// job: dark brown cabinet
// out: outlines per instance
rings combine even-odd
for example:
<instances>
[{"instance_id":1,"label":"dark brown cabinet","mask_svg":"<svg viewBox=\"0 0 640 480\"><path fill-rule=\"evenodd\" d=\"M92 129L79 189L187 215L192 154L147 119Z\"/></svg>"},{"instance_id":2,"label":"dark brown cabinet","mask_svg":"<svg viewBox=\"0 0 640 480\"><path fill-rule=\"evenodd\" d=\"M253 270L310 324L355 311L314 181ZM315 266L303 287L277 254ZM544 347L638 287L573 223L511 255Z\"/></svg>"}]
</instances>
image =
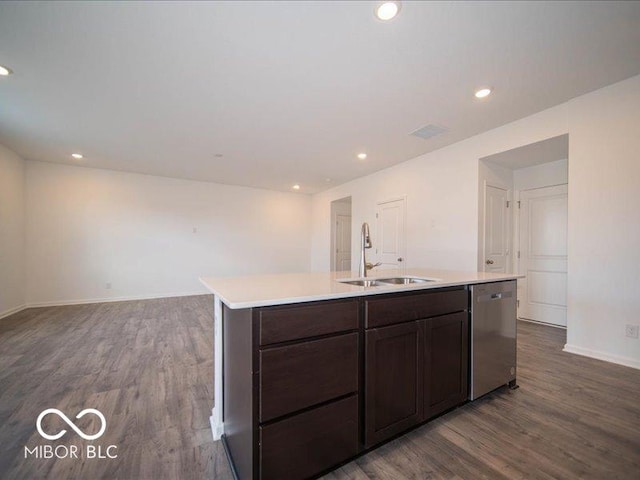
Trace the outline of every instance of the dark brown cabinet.
<instances>
[{"instance_id":1,"label":"dark brown cabinet","mask_svg":"<svg viewBox=\"0 0 640 480\"><path fill-rule=\"evenodd\" d=\"M358 332L273 348L260 351L260 423L351 393L357 393L359 373L358 350Z\"/></svg>"},{"instance_id":2,"label":"dark brown cabinet","mask_svg":"<svg viewBox=\"0 0 640 480\"><path fill-rule=\"evenodd\" d=\"M334 334L340 332L357 330L359 322L358 313L359 306L357 301L326 301L322 302L314 302L310 304L263 308L259 310L259 334L261 346L314 337L329 334Z\"/></svg>"},{"instance_id":3,"label":"dark brown cabinet","mask_svg":"<svg viewBox=\"0 0 640 480\"><path fill-rule=\"evenodd\" d=\"M374 297L365 301L366 326L383 325L377 328L369 328L365 332L365 444L367 448L390 438L425 420L465 402L468 396L468 355L469 351L468 320L468 293L464 288L410 294Z\"/></svg>"},{"instance_id":4,"label":"dark brown cabinet","mask_svg":"<svg viewBox=\"0 0 640 480\"><path fill-rule=\"evenodd\" d=\"M237 477L242 480L303 479L316 476L378 444L466 401L468 392L469 333L468 291L465 287L449 287L430 290L366 296L362 298L232 310L223 305L224 443Z\"/></svg>"},{"instance_id":5,"label":"dark brown cabinet","mask_svg":"<svg viewBox=\"0 0 640 480\"><path fill-rule=\"evenodd\" d=\"M414 321L397 325L367 330L365 334L366 382L365 409L365 445L369 447L399 433L420 422L422 418L423 398L423 357L424 353L422 323Z\"/></svg>"},{"instance_id":6,"label":"dark brown cabinet","mask_svg":"<svg viewBox=\"0 0 640 480\"><path fill-rule=\"evenodd\" d=\"M460 312L424 320L424 419L428 419L462 403L468 398L468 365L469 343L469 321L467 312Z\"/></svg>"},{"instance_id":7,"label":"dark brown cabinet","mask_svg":"<svg viewBox=\"0 0 640 480\"><path fill-rule=\"evenodd\" d=\"M224 443L237 477L242 480L303 479L312 477L358 454L361 450L361 418L360 405L362 346L360 300L351 299L252 309L233 309L223 306L224 384Z\"/></svg>"},{"instance_id":8,"label":"dark brown cabinet","mask_svg":"<svg viewBox=\"0 0 640 480\"><path fill-rule=\"evenodd\" d=\"M371 328L433 317L459 311L468 310L468 291L464 288L449 288L417 293L401 294L385 296L374 296L369 299L365 300L365 328Z\"/></svg>"},{"instance_id":9,"label":"dark brown cabinet","mask_svg":"<svg viewBox=\"0 0 640 480\"><path fill-rule=\"evenodd\" d=\"M358 397L355 395L285 419L275 423L260 427L260 470L262 479L304 479L315 475L357 454L359 450L358 433Z\"/></svg>"}]
</instances>

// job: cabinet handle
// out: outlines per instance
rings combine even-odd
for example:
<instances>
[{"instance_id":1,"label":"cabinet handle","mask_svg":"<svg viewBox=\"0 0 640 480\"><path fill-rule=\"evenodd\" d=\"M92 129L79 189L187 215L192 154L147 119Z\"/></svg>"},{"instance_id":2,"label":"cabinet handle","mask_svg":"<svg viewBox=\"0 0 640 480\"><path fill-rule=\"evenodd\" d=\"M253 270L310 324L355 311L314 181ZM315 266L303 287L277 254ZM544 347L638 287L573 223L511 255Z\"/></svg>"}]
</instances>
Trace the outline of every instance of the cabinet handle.
<instances>
[{"instance_id":1,"label":"cabinet handle","mask_svg":"<svg viewBox=\"0 0 640 480\"><path fill-rule=\"evenodd\" d=\"M486 264L490 265L495 263L494 262L493 260L492 260L486 260Z\"/></svg>"},{"instance_id":2,"label":"cabinet handle","mask_svg":"<svg viewBox=\"0 0 640 480\"><path fill-rule=\"evenodd\" d=\"M397 260L398 262L402 262L403 260L402 256L401 258L400 256Z\"/></svg>"}]
</instances>

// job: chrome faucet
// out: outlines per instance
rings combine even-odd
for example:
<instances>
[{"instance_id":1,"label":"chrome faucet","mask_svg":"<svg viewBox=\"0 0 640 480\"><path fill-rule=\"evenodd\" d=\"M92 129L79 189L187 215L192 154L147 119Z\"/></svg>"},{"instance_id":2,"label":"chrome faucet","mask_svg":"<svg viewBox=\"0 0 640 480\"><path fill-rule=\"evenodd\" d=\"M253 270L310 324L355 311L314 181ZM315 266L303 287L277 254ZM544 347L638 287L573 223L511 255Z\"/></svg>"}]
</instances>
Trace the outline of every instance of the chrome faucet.
<instances>
[{"instance_id":1,"label":"chrome faucet","mask_svg":"<svg viewBox=\"0 0 640 480\"><path fill-rule=\"evenodd\" d=\"M373 248L372 247L370 236L369 226L366 222L362 224L361 233L361 248L359 268L359 277L363 278L367 276L367 271L382 264L379 262L375 264L366 261L365 249Z\"/></svg>"}]
</instances>

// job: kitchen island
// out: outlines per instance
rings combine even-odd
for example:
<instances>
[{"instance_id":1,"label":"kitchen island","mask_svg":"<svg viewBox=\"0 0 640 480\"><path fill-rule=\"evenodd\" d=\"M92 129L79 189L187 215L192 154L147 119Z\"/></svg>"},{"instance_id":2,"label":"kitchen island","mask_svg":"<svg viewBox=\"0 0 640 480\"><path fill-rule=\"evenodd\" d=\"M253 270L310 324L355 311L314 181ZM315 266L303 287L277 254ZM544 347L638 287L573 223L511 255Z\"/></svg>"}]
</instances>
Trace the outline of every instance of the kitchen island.
<instances>
[{"instance_id":1,"label":"kitchen island","mask_svg":"<svg viewBox=\"0 0 640 480\"><path fill-rule=\"evenodd\" d=\"M222 439L236 476L241 479L309 478L330 470L368 450L469 400L470 322L470 285L514 281L518 275L421 269L381 270L370 276L371 286L358 286L363 282L348 272L284 274L228 278L201 278L202 283L214 294L215 338L215 402L212 418L213 437ZM515 338L515 311L509 314ZM515 363L510 369L515 384Z\"/></svg>"}]
</instances>

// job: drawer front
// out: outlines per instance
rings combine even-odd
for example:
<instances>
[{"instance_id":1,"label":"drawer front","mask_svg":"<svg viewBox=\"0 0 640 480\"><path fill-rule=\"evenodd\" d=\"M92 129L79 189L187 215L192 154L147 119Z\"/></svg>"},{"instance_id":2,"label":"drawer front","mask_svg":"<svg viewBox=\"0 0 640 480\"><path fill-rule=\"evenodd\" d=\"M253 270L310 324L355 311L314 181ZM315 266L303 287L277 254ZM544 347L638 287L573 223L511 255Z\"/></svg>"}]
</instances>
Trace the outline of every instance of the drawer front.
<instances>
[{"instance_id":1,"label":"drawer front","mask_svg":"<svg viewBox=\"0 0 640 480\"><path fill-rule=\"evenodd\" d=\"M262 480L281 479L293 480L308 478L332 467L358 454L358 395L347 398L260 428L260 470Z\"/></svg>"},{"instance_id":2,"label":"drawer front","mask_svg":"<svg viewBox=\"0 0 640 480\"><path fill-rule=\"evenodd\" d=\"M303 306L292 306L261 309L260 314L260 345L265 345L346 331L358 329L358 300L352 300L339 302L324 302L316 304L310 304Z\"/></svg>"},{"instance_id":3,"label":"drawer front","mask_svg":"<svg viewBox=\"0 0 640 480\"><path fill-rule=\"evenodd\" d=\"M283 415L308 407L354 392L358 391L358 332L345 335L264 350L260 351L260 421L265 422Z\"/></svg>"},{"instance_id":4,"label":"drawer front","mask_svg":"<svg viewBox=\"0 0 640 480\"><path fill-rule=\"evenodd\" d=\"M372 328L431 317L466 310L468 306L468 292L463 288L453 290L435 291L417 294L371 299L365 302L365 328Z\"/></svg>"}]
</instances>

